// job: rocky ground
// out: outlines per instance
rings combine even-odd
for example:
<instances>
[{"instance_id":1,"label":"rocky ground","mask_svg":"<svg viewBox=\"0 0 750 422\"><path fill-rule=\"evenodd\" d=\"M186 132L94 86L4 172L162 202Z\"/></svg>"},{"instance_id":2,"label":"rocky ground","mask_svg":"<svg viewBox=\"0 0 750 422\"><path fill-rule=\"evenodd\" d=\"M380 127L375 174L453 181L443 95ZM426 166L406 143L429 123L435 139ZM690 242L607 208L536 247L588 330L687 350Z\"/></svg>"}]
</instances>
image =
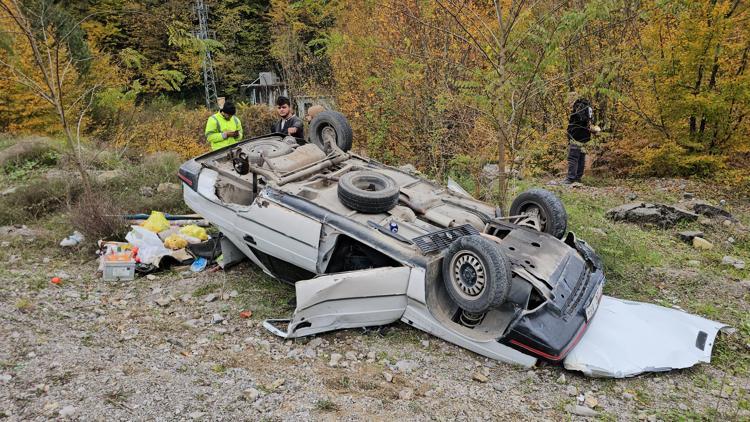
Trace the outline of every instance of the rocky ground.
<instances>
[{"instance_id":1,"label":"rocky ground","mask_svg":"<svg viewBox=\"0 0 750 422\"><path fill-rule=\"evenodd\" d=\"M729 371L726 365L702 365L690 369L621 380L590 379L551 365L528 369L497 363L400 324L374 331L346 330L294 341L284 341L267 333L260 324L265 317L290 315L293 289L269 279L246 262L226 272L191 273L182 268L129 282L107 283L96 277L96 261L79 254L64 255L54 242L42 242L46 232L36 229L2 235L0 281L0 419L15 420L69 419L90 420L307 420L311 419L486 420L562 420L592 418L615 420L673 420L696 419L745 420L750 418L747 372ZM747 290L733 290L737 306L747 310ZM244 310L254 311L248 319L239 314ZM62 279L60 284L49 283L55 275Z\"/></svg>"}]
</instances>

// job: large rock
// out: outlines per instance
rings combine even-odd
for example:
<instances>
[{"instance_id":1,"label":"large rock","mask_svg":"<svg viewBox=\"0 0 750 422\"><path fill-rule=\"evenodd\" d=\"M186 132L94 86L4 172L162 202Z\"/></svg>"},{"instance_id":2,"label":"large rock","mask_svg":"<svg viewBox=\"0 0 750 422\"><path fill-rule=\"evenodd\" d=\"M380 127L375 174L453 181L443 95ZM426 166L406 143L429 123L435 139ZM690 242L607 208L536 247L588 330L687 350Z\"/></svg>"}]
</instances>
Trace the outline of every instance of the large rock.
<instances>
[{"instance_id":1,"label":"large rock","mask_svg":"<svg viewBox=\"0 0 750 422\"><path fill-rule=\"evenodd\" d=\"M90 173L93 177L96 182L102 184L117 178L121 177L123 174L121 170L117 170L95 171Z\"/></svg>"},{"instance_id":2,"label":"large rock","mask_svg":"<svg viewBox=\"0 0 750 422\"><path fill-rule=\"evenodd\" d=\"M729 220L734 222L737 221L732 214L720 207L718 207L701 200L691 200L684 203L683 206L689 209L698 214L703 215L710 218L719 218Z\"/></svg>"},{"instance_id":3,"label":"large rock","mask_svg":"<svg viewBox=\"0 0 750 422\"><path fill-rule=\"evenodd\" d=\"M686 210L675 207L662 204L654 204L639 202L633 202L616 207L611 209L606 212L606 217L615 221L624 221L633 223L655 225L663 228L670 227L681 221L695 221L699 216Z\"/></svg>"},{"instance_id":4,"label":"large rock","mask_svg":"<svg viewBox=\"0 0 750 422\"><path fill-rule=\"evenodd\" d=\"M710 250L713 248L713 244L710 242L700 237L694 237L692 241L693 247L700 250Z\"/></svg>"}]
</instances>

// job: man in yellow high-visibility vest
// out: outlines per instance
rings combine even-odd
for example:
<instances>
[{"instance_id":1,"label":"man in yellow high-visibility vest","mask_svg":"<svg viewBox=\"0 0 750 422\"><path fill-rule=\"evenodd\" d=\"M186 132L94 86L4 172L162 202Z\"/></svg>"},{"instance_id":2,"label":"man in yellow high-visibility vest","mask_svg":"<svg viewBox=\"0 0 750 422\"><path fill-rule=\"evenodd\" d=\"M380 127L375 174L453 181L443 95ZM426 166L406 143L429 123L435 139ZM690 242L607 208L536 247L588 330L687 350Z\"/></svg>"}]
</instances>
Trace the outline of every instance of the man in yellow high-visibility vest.
<instances>
[{"instance_id":1,"label":"man in yellow high-visibility vest","mask_svg":"<svg viewBox=\"0 0 750 422\"><path fill-rule=\"evenodd\" d=\"M207 139L210 144L212 150L216 150L236 143L243 139L243 132L242 125L238 117L235 116L236 110L235 105L231 102L225 102L220 111L208 118L205 129L205 134Z\"/></svg>"}]
</instances>

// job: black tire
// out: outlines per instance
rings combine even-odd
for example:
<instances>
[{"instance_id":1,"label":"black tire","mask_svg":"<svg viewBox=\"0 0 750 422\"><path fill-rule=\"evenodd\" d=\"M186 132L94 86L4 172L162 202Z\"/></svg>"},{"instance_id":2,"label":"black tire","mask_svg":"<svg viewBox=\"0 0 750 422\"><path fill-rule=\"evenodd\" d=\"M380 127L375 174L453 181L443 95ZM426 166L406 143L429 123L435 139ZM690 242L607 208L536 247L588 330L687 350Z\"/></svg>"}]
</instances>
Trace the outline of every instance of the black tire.
<instances>
[{"instance_id":1,"label":"black tire","mask_svg":"<svg viewBox=\"0 0 750 422\"><path fill-rule=\"evenodd\" d=\"M538 213L541 227L541 231L549 234L561 240L567 231L567 213L562 202L554 193L544 189L531 189L522 193L516 197L511 206L510 211L510 216Z\"/></svg>"},{"instance_id":2,"label":"black tire","mask_svg":"<svg viewBox=\"0 0 750 422\"><path fill-rule=\"evenodd\" d=\"M341 176L338 182L338 196L341 202L346 206L360 212L374 214L386 212L393 208L398 203L399 195L399 187L393 179L385 175L371 171L352 171Z\"/></svg>"},{"instance_id":3,"label":"black tire","mask_svg":"<svg viewBox=\"0 0 750 422\"><path fill-rule=\"evenodd\" d=\"M445 287L452 299L460 308L473 313L482 313L499 306L505 302L510 289L512 275L508 259L496 243L479 235L461 236L450 245L442 263L442 275Z\"/></svg>"},{"instance_id":4,"label":"black tire","mask_svg":"<svg viewBox=\"0 0 750 422\"><path fill-rule=\"evenodd\" d=\"M348 121L344 115L338 112L332 111L323 111L315 116L311 123L309 131L309 140L320 147L325 150L324 134L326 130L333 129L335 136L337 146L344 151L349 151L352 146L352 130Z\"/></svg>"}]
</instances>

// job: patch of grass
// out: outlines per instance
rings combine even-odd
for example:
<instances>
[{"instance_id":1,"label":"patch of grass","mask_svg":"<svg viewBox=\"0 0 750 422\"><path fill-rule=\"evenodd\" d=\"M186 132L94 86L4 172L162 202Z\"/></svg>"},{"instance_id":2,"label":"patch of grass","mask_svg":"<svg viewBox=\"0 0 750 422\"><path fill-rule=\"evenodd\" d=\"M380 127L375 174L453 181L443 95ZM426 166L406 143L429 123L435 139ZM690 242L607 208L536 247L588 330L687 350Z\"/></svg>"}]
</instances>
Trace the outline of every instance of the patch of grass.
<instances>
[{"instance_id":1,"label":"patch of grass","mask_svg":"<svg viewBox=\"0 0 750 422\"><path fill-rule=\"evenodd\" d=\"M104 398L106 402L112 405L120 405L127 401L130 395L127 391L120 389L113 391L109 392L104 395Z\"/></svg>"},{"instance_id":2,"label":"patch of grass","mask_svg":"<svg viewBox=\"0 0 750 422\"><path fill-rule=\"evenodd\" d=\"M24 313L27 313L33 310L34 306L33 302L28 298L21 298L17 300L15 305L17 310L18 310Z\"/></svg>"},{"instance_id":3,"label":"patch of grass","mask_svg":"<svg viewBox=\"0 0 750 422\"><path fill-rule=\"evenodd\" d=\"M220 285L217 283L208 283L198 288L192 292L192 296L198 298L196 297L200 297L208 295L208 294L213 292L220 288Z\"/></svg>"},{"instance_id":4,"label":"patch of grass","mask_svg":"<svg viewBox=\"0 0 750 422\"><path fill-rule=\"evenodd\" d=\"M240 294L238 301L244 309L252 310L254 318L262 319L272 317L277 317L281 314L291 313L294 307L292 302L295 296L294 287L270 277L257 268L246 263L242 263L238 267L226 274L229 279L228 289L236 289Z\"/></svg>"},{"instance_id":5,"label":"patch of grass","mask_svg":"<svg viewBox=\"0 0 750 422\"><path fill-rule=\"evenodd\" d=\"M338 378L337 382L340 387L344 389L349 389L351 386L351 381L349 377L345 376L340 376L342 377Z\"/></svg>"},{"instance_id":6,"label":"patch of grass","mask_svg":"<svg viewBox=\"0 0 750 422\"><path fill-rule=\"evenodd\" d=\"M338 410L339 408L337 404L332 401L328 399L320 399L315 402L315 408L318 410L328 412L334 412Z\"/></svg>"},{"instance_id":7,"label":"patch of grass","mask_svg":"<svg viewBox=\"0 0 750 422\"><path fill-rule=\"evenodd\" d=\"M218 374L222 374L226 372L227 368L222 364L216 364L211 367L211 369L212 371Z\"/></svg>"}]
</instances>

